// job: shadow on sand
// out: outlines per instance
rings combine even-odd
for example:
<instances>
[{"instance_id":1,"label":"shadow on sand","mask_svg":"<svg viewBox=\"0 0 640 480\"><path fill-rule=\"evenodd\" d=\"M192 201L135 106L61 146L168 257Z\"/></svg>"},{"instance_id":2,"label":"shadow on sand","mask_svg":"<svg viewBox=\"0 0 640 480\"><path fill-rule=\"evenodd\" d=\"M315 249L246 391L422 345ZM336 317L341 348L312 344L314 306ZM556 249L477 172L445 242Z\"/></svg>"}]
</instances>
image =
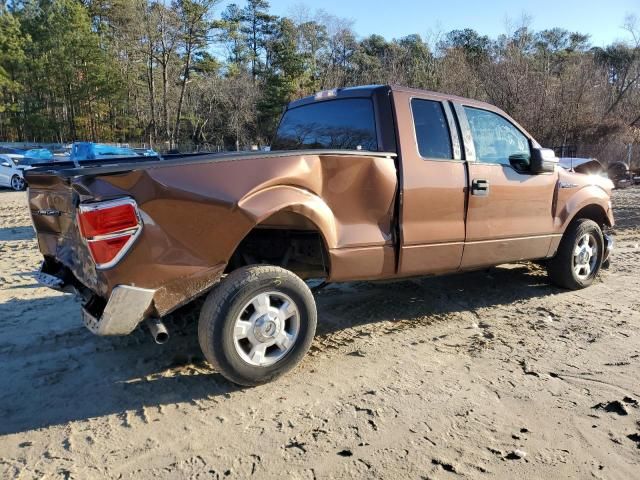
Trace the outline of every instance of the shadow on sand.
<instances>
[{"instance_id":1,"label":"shadow on sand","mask_svg":"<svg viewBox=\"0 0 640 480\"><path fill-rule=\"evenodd\" d=\"M93 336L81 326L77 305L70 295L26 300L14 299L0 305L0 361L4 367L0 379L0 434L13 433L111 414L220 396L239 389L208 367L201 354L198 344L194 311L184 310L174 317L187 325L174 329L169 343L161 347L154 344L147 332L140 330L127 337L105 338ZM331 286L317 294L319 321L316 345L335 332L362 325L399 318L412 319L510 303L522 299L552 294L555 290L546 283L546 277L537 267L512 266L458 275L380 283L359 283Z\"/></svg>"}]
</instances>

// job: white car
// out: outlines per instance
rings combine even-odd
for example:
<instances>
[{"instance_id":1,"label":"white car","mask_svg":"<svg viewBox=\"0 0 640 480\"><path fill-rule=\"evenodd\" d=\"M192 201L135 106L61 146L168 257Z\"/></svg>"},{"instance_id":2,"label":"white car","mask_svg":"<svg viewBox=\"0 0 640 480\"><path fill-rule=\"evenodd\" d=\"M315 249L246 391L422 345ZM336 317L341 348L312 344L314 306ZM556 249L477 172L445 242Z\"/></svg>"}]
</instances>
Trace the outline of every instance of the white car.
<instances>
[{"instance_id":1,"label":"white car","mask_svg":"<svg viewBox=\"0 0 640 480\"><path fill-rule=\"evenodd\" d=\"M24 170L32 168L29 164L28 160L25 160L23 155L15 154L0 154L0 187L9 187L16 191L20 191L26 189L26 183L24 177Z\"/></svg>"}]
</instances>

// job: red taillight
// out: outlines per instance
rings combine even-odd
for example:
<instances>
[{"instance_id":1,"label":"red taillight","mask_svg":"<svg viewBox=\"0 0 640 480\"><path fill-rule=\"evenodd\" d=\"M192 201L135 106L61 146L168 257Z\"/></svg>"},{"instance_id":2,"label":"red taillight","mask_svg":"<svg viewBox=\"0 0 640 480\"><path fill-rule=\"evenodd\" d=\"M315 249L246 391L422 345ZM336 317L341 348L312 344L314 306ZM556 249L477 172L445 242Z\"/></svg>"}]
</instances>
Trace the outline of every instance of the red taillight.
<instances>
[{"instance_id":1,"label":"red taillight","mask_svg":"<svg viewBox=\"0 0 640 480\"><path fill-rule=\"evenodd\" d=\"M129 234L109 239L88 241L90 251L95 262L99 265L107 264L116 258L119 253L125 246L132 237L133 236Z\"/></svg>"},{"instance_id":2,"label":"red taillight","mask_svg":"<svg viewBox=\"0 0 640 480\"><path fill-rule=\"evenodd\" d=\"M117 200L81 205L79 209L78 218L79 228L82 235L86 240L91 254L98 268L108 268L116 264L131 246L141 231L142 227L136 203L133 199L126 198Z\"/></svg>"},{"instance_id":3,"label":"red taillight","mask_svg":"<svg viewBox=\"0 0 640 480\"><path fill-rule=\"evenodd\" d=\"M112 233L137 227L138 223L138 217L134 205L128 203L104 208L95 208L90 210L86 210L80 214L80 228L82 233L85 238L90 238L102 235L107 235Z\"/></svg>"}]
</instances>

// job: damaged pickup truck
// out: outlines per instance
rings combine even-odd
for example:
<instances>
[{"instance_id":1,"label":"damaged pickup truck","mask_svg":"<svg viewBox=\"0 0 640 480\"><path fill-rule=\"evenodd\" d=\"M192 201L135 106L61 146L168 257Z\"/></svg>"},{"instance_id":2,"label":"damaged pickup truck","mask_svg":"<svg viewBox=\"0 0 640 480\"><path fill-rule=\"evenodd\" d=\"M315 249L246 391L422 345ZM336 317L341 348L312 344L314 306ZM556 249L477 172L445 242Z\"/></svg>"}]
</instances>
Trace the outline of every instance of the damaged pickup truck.
<instances>
[{"instance_id":1,"label":"damaged pickup truck","mask_svg":"<svg viewBox=\"0 0 640 480\"><path fill-rule=\"evenodd\" d=\"M372 86L329 90L287 105L269 152L188 155L88 161L79 166L56 164L27 171L29 205L43 260L39 280L52 288L75 292L83 298L82 316L87 327L97 335L126 335L145 322L159 343L169 339L162 317L203 296L198 328L199 341L206 359L231 381L244 385L258 385L285 373L300 361L312 342L318 319L313 294L305 280L322 279L327 282L388 279L475 270L503 263L545 259L551 282L563 288L578 289L590 285L607 259L613 243L607 232L613 225L610 180L561 169L553 152L542 148L524 129L502 111L484 102L400 87Z\"/></svg>"}]
</instances>

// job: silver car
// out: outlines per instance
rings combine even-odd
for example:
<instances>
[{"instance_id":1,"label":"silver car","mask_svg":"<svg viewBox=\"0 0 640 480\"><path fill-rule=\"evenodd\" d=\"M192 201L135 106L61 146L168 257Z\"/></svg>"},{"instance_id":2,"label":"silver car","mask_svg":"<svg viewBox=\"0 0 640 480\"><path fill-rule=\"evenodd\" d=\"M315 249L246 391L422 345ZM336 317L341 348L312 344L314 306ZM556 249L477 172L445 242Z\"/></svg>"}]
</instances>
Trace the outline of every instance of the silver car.
<instances>
[{"instance_id":1,"label":"silver car","mask_svg":"<svg viewBox=\"0 0 640 480\"><path fill-rule=\"evenodd\" d=\"M23 172L27 169L33 168L30 164L29 159L25 159L23 155L15 154L0 154L0 187L9 187L16 191L20 191L26 189L26 184Z\"/></svg>"}]
</instances>

